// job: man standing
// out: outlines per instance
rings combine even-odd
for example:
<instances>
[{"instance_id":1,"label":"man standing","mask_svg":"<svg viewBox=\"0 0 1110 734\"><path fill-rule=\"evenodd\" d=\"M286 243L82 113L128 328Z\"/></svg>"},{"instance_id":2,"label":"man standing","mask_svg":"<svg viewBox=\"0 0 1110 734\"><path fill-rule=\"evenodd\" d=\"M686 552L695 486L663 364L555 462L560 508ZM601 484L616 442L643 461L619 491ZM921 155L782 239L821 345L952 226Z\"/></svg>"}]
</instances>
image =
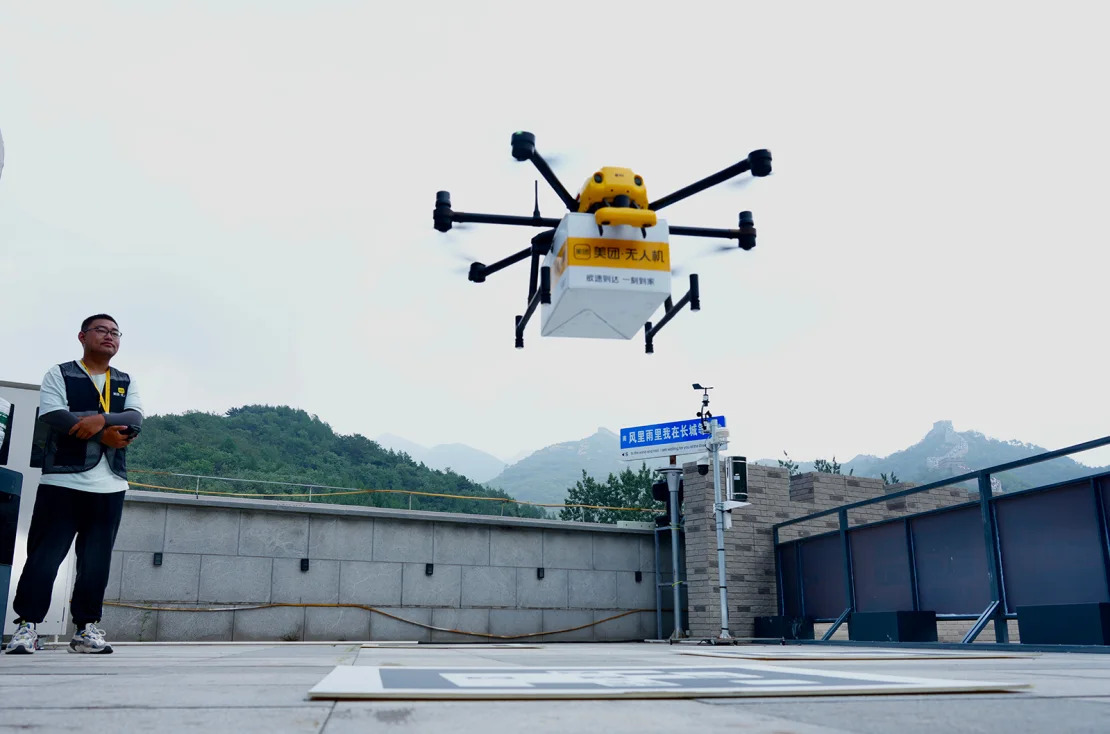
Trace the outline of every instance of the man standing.
<instances>
[{"instance_id":1,"label":"man standing","mask_svg":"<svg viewBox=\"0 0 1110 734\"><path fill-rule=\"evenodd\" d=\"M99 313L84 320L77 338L83 347L83 359L51 367L41 385L39 418L48 428L43 449L43 467L27 541L27 559L18 583L13 606L18 627L7 647L7 653L28 654L39 648L35 625L46 617L56 573L75 538L77 573L71 600L71 615L77 631L69 644L69 652L105 654L113 651L96 625L100 620L114 542L120 522L126 488L126 448L134 438L143 418L140 399L130 376L108 365L118 351L121 335L114 317Z\"/></svg>"}]
</instances>

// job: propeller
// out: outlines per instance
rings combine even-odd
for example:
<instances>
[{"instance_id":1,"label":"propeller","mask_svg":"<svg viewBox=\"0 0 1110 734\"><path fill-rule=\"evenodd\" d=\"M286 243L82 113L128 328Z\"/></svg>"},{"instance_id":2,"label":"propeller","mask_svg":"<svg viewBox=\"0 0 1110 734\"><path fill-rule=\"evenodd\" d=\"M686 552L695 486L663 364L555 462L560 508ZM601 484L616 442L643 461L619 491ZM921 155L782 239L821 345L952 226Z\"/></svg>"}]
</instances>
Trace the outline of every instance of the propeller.
<instances>
[{"instance_id":1,"label":"propeller","mask_svg":"<svg viewBox=\"0 0 1110 734\"><path fill-rule=\"evenodd\" d=\"M465 250L454 247L450 247L447 252L451 259L457 263L455 266L450 269L450 272L455 273L467 274L471 263L478 261L478 258L473 256L473 254Z\"/></svg>"},{"instance_id":2,"label":"propeller","mask_svg":"<svg viewBox=\"0 0 1110 734\"><path fill-rule=\"evenodd\" d=\"M742 190L747 189L756 178L748 174L743 174L729 180L724 184L726 188L737 190Z\"/></svg>"},{"instance_id":3,"label":"propeller","mask_svg":"<svg viewBox=\"0 0 1110 734\"><path fill-rule=\"evenodd\" d=\"M736 245L716 245L713 247L695 255L680 265L673 267L671 271L672 277L683 275L689 273L698 262L705 259L736 251L739 249Z\"/></svg>"}]
</instances>

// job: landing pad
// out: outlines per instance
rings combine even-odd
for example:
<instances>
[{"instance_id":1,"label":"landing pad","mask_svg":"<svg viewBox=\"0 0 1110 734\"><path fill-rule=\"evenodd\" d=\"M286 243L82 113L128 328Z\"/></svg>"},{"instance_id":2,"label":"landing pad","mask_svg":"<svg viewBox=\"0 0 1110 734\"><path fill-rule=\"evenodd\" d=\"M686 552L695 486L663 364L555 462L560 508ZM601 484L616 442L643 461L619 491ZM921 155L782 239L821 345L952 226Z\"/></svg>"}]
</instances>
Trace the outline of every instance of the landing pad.
<instances>
[{"instance_id":1,"label":"landing pad","mask_svg":"<svg viewBox=\"0 0 1110 734\"><path fill-rule=\"evenodd\" d=\"M1038 656L1034 653L998 651L918 650L872 649L830 649L816 650L792 648L766 649L755 651L709 649L703 650L682 650L680 654L685 655L742 660L773 661L801 660L806 661L866 660L915 660L1030 658Z\"/></svg>"},{"instance_id":2,"label":"landing pad","mask_svg":"<svg viewBox=\"0 0 1110 734\"><path fill-rule=\"evenodd\" d=\"M705 667L668 666L650 667L408 667L338 666L309 692L310 699L425 700L492 699L622 699L908 694L998 692L1028 688L1025 684L922 678L748 664Z\"/></svg>"}]
</instances>

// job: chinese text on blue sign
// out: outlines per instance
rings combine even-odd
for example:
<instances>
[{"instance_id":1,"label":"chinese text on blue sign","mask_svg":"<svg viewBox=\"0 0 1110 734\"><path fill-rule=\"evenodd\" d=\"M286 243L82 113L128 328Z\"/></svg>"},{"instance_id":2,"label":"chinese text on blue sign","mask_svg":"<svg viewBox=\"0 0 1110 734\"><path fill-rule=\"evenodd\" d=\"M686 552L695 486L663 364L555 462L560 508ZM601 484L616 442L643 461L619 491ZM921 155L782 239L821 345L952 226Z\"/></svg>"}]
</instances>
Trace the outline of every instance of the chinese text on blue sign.
<instances>
[{"instance_id":1,"label":"chinese text on blue sign","mask_svg":"<svg viewBox=\"0 0 1110 734\"><path fill-rule=\"evenodd\" d=\"M620 457L626 460L705 452L706 448L705 442L709 435L701 420L694 419L625 428L620 432ZM714 416L711 420L720 427L726 427L725 416Z\"/></svg>"}]
</instances>

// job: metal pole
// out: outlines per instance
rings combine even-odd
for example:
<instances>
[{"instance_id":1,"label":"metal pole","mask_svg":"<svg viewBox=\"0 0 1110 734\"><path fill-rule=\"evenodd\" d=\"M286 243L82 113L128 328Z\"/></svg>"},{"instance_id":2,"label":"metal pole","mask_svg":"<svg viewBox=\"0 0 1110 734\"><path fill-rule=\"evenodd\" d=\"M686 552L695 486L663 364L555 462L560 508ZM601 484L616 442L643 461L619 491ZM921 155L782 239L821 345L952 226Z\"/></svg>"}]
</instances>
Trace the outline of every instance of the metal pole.
<instances>
[{"instance_id":1,"label":"metal pole","mask_svg":"<svg viewBox=\"0 0 1110 734\"><path fill-rule=\"evenodd\" d=\"M840 510L838 514L838 524L842 555L842 561L844 570L845 596L845 604L851 612L855 611L855 604L854 581L851 557L850 541L848 534L849 526L847 510Z\"/></svg>"},{"instance_id":2,"label":"metal pole","mask_svg":"<svg viewBox=\"0 0 1110 734\"><path fill-rule=\"evenodd\" d=\"M200 479L201 478L197 477L196 482L196 490L195 498L199 500L199 491Z\"/></svg>"},{"instance_id":3,"label":"metal pole","mask_svg":"<svg viewBox=\"0 0 1110 734\"><path fill-rule=\"evenodd\" d=\"M774 554L778 614L785 617L785 588L781 563L781 550L779 546L779 537L778 528L773 526L772 529L772 546Z\"/></svg>"},{"instance_id":4,"label":"metal pole","mask_svg":"<svg viewBox=\"0 0 1110 734\"><path fill-rule=\"evenodd\" d=\"M987 560L987 573L992 602L999 602L999 610L994 618L995 634L995 642L1008 643L1008 628L1005 616L1006 609L1003 601L1004 591L1001 581L1001 569L1000 558L992 512L992 494L989 471L979 471L978 480L978 487L980 495L980 506Z\"/></svg>"},{"instance_id":5,"label":"metal pole","mask_svg":"<svg viewBox=\"0 0 1110 734\"><path fill-rule=\"evenodd\" d=\"M717 423L711 422L711 449L714 495L718 570L720 601L721 629L719 639L730 639L727 594L726 559L724 541L724 510L720 477L719 443L715 436Z\"/></svg>"},{"instance_id":6,"label":"metal pole","mask_svg":"<svg viewBox=\"0 0 1110 734\"><path fill-rule=\"evenodd\" d=\"M662 470L666 475L670 500L670 525L672 565L672 585L674 617L674 630L670 638L677 639L685 637L684 629L682 624L679 549L679 539L678 535L679 523L678 509L679 503L679 485L681 468L669 467Z\"/></svg>"},{"instance_id":7,"label":"metal pole","mask_svg":"<svg viewBox=\"0 0 1110 734\"><path fill-rule=\"evenodd\" d=\"M656 620L656 639L662 639L662 596L660 578L660 552L659 529L657 526L653 532L654 556L654 568L656 569L655 582Z\"/></svg>"}]
</instances>

